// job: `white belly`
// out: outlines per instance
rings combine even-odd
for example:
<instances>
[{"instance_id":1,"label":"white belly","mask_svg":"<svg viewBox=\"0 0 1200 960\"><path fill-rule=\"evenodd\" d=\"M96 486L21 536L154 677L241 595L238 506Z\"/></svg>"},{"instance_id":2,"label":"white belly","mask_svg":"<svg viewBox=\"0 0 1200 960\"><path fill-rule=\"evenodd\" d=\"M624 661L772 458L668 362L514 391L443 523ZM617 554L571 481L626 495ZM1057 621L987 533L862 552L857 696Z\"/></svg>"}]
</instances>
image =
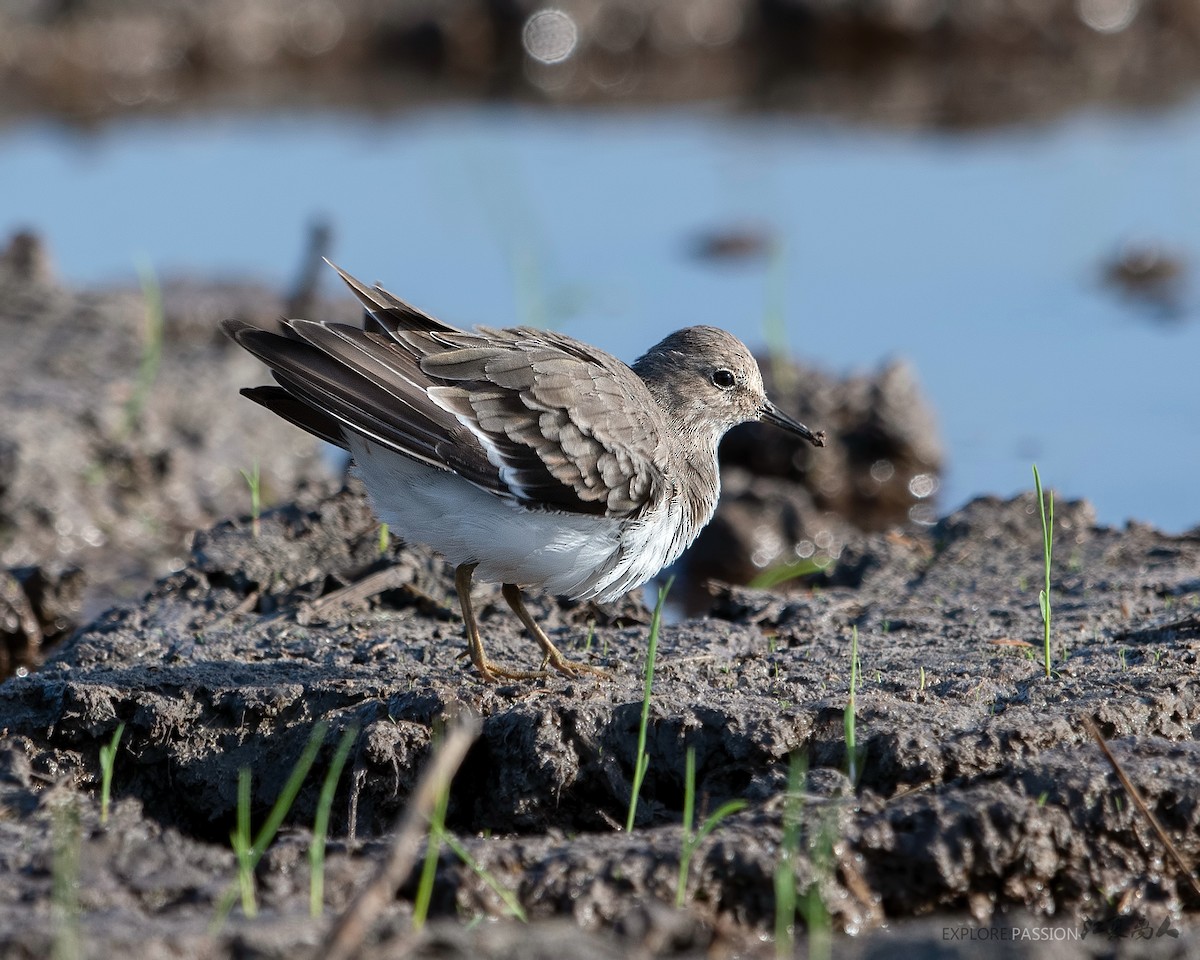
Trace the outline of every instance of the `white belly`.
<instances>
[{"instance_id":1,"label":"white belly","mask_svg":"<svg viewBox=\"0 0 1200 960\"><path fill-rule=\"evenodd\" d=\"M353 458L379 516L398 537L431 546L455 565L477 562L476 576L484 580L540 588L558 596L612 600L647 581L668 563L676 559L692 538L683 543L673 516L661 517L668 522L622 522L610 518L530 510L490 494L453 473L428 466L351 434L347 437Z\"/></svg>"}]
</instances>

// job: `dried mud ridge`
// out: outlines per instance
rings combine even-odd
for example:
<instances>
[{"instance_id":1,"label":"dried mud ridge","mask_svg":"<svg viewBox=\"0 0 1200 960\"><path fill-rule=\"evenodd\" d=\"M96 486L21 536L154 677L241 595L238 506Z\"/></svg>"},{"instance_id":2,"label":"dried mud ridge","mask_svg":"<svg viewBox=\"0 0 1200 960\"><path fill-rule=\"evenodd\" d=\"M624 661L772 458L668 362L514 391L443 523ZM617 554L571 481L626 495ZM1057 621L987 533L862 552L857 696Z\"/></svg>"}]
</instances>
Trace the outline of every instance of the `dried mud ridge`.
<instances>
[{"instance_id":1,"label":"dried mud ridge","mask_svg":"<svg viewBox=\"0 0 1200 960\"><path fill-rule=\"evenodd\" d=\"M308 952L369 873L430 749L438 718L465 706L482 716L482 733L454 782L448 823L477 860L520 899L532 922L462 923L504 912L491 889L447 852L440 859L433 903L439 923L410 939L411 882L381 918L363 955L488 956L768 955L789 755L803 753L809 766L797 876L802 890L816 883L839 936L836 955L871 955L880 948L978 956L979 941L945 941L943 929L970 923L1108 930L1058 947L1076 956L1196 956L1199 907L1078 720L1091 717L1185 858L1200 861L1200 711L1196 683L1200 628L1200 530L1175 538L1145 527L1097 528L1086 503L1059 504L1053 589L1056 675L1047 681L1038 659L1013 642L1039 639L1040 530L1033 498L977 501L933 527L859 538L820 585L783 596L732 588L717 592L710 617L667 625L662 634L648 736L649 766L634 832L620 832L629 798L647 629L640 606L604 611L541 600L538 608L560 646L612 669L615 679L482 686L456 658L462 647L446 571L438 561L397 546L394 586L371 601L323 610L315 600L379 565L376 524L353 491L269 513L257 538L246 523L224 523L197 537L191 561L137 604L113 611L73 637L40 671L1 685L0 955L46 956L54 942L54 844L78 817L78 932L91 957L136 945L140 956L282 957ZM292 827L259 865L262 916L207 933L215 903L235 874L228 842L240 766L253 769L255 818L259 823L317 721L331 725L324 750L291 815ZM359 733L336 799L325 919L308 919L306 854L318 780L340 732L353 724ZM730 797L749 801L698 849L684 911L672 910L681 839L684 756L696 748L699 800L708 811ZM477 595L491 651L499 660L532 663L533 651L495 593ZM844 724L852 627L858 630L863 682L856 695L862 777L849 782ZM105 828L97 822L98 753L120 721L127 725L116 763L114 817ZM1038 944L1004 946L1033 956Z\"/></svg>"}]
</instances>

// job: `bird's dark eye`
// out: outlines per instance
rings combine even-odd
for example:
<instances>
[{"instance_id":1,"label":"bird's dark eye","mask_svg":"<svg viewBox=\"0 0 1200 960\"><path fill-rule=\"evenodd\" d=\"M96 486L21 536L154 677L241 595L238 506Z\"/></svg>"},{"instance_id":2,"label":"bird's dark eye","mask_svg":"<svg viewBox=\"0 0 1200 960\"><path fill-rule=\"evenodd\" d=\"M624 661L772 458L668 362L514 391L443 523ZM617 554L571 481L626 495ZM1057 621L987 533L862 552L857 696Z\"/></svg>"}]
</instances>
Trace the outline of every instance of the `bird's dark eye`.
<instances>
[{"instance_id":1,"label":"bird's dark eye","mask_svg":"<svg viewBox=\"0 0 1200 960\"><path fill-rule=\"evenodd\" d=\"M724 390L728 390L733 388L736 382L735 376L733 372L727 369L722 368L713 372L712 377L712 381L714 385Z\"/></svg>"}]
</instances>

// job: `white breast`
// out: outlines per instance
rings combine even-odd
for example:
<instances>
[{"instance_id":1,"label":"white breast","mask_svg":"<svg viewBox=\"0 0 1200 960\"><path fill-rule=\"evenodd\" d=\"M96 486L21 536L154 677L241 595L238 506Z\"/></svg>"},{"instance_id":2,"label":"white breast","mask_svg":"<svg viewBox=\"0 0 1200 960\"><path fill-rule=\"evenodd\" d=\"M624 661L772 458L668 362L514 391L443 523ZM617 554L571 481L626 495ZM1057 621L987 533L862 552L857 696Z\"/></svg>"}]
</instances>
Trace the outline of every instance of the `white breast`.
<instances>
[{"instance_id":1,"label":"white breast","mask_svg":"<svg viewBox=\"0 0 1200 960\"><path fill-rule=\"evenodd\" d=\"M615 599L648 581L662 569L675 561L690 544L711 515L712 509L697 523L688 521L681 498L673 497L656 510L638 520L629 522L623 532L620 552L616 558L612 569L597 581L585 596L605 602Z\"/></svg>"},{"instance_id":2,"label":"white breast","mask_svg":"<svg viewBox=\"0 0 1200 960\"><path fill-rule=\"evenodd\" d=\"M621 551L621 530L618 522L607 518L528 510L485 491L450 472L425 465L352 434L348 439L353 458L378 514L401 539L431 546L454 565L477 562L476 576L487 581L541 587L556 595L579 596L590 594L597 572L610 568Z\"/></svg>"},{"instance_id":3,"label":"white breast","mask_svg":"<svg viewBox=\"0 0 1200 960\"><path fill-rule=\"evenodd\" d=\"M476 576L486 581L540 588L559 596L608 602L645 583L684 551L711 516L712 510L688 524L680 498L673 497L640 519L622 521L610 518L527 509L481 489L453 473L420 463L352 434L348 439L353 458L380 518L402 539L431 546L454 565L477 562Z\"/></svg>"}]
</instances>

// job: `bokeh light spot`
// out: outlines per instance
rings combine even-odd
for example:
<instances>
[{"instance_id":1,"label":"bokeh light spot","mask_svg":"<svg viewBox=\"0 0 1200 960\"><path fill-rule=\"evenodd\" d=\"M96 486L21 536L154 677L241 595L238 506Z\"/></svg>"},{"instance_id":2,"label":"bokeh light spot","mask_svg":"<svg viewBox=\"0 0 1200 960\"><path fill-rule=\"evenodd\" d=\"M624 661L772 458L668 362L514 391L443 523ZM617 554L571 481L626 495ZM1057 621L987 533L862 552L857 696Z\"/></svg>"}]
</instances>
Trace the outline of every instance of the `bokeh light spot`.
<instances>
[{"instance_id":1,"label":"bokeh light spot","mask_svg":"<svg viewBox=\"0 0 1200 960\"><path fill-rule=\"evenodd\" d=\"M535 12L525 23L522 35L524 47L529 56L543 63L559 63L570 57L578 45L579 33L575 21L564 11L554 8L547 8Z\"/></svg>"},{"instance_id":2,"label":"bokeh light spot","mask_svg":"<svg viewBox=\"0 0 1200 960\"><path fill-rule=\"evenodd\" d=\"M1076 5L1077 14L1087 26L1100 33L1115 33L1125 30L1132 22L1139 11L1139 0L1077 0Z\"/></svg>"},{"instance_id":3,"label":"bokeh light spot","mask_svg":"<svg viewBox=\"0 0 1200 960\"><path fill-rule=\"evenodd\" d=\"M914 475L909 481L908 485L908 489L911 495L919 499L927 498L936 492L938 485L938 481L936 477L930 474L923 473Z\"/></svg>"}]
</instances>

